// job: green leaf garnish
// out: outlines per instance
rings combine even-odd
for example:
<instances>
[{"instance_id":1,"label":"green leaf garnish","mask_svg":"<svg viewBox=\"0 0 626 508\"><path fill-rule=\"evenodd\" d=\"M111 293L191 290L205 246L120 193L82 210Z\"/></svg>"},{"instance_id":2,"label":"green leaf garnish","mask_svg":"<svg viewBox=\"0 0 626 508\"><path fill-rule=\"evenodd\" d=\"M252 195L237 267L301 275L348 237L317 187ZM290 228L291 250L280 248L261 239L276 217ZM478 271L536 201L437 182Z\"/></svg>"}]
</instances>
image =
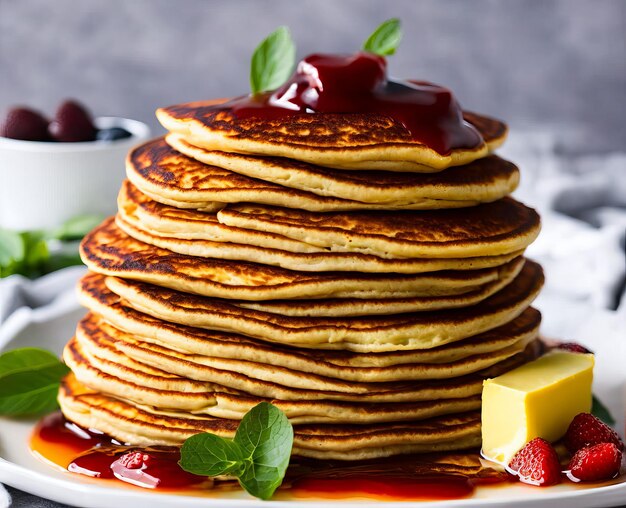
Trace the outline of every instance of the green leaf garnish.
<instances>
[{"instance_id":1,"label":"green leaf garnish","mask_svg":"<svg viewBox=\"0 0 626 508\"><path fill-rule=\"evenodd\" d=\"M81 239L102 220L103 216L93 215L82 215L70 219L53 232L39 231L25 231L21 232L4 229L0 229L0 278L18 274L31 278L37 277L65 267L82 264L78 251L76 241ZM61 241L61 248L54 249L50 240ZM59 241L55 245L59 247Z\"/></svg>"},{"instance_id":2,"label":"green leaf garnish","mask_svg":"<svg viewBox=\"0 0 626 508\"><path fill-rule=\"evenodd\" d=\"M400 25L400 20L397 18L391 18L380 25L368 38L364 43L362 49L365 51L382 56L393 55L398 47L402 37L402 33Z\"/></svg>"},{"instance_id":3,"label":"green leaf garnish","mask_svg":"<svg viewBox=\"0 0 626 508\"><path fill-rule=\"evenodd\" d=\"M61 379L69 370L55 355L45 350L36 348L20 348L0 355L0 415L11 416L33 416L47 413L57 408L57 395Z\"/></svg>"},{"instance_id":4,"label":"green leaf garnish","mask_svg":"<svg viewBox=\"0 0 626 508\"><path fill-rule=\"evenodd\" d=\"M614 426L616 423L616 421L609 411L607 407L593 394L592 401L592 406L591 413L605 423L610 426Z\"/></svg>"},{"instance_id":5,"label":"green leaf garnish","mask_svg":"<svg viewBox=\"0 0 626 508\"><path fill-rule=\"evenodd\" d=\"M207 433L200 433L192 436L185 441L181 449L181 459L180 463L183 468L188 471L205 476L213 476L229 474L237 475L237 471L242 467L243 457L239 448L232 440L225 439L213 434Z\"/></svg>"},{"instance_id":6,"label":"green leaf garnish","mask_svg":"<svg viewBox=\"0 0 626 508\"><path fill-rule=\"evenodd\" d=\"M293 429L285 414L270 403L261 402L244 416L233 439L225 439L210 433L197 434L186 440L181 449L181 459L179 463L184 470L197 475L212 476L227 474L237 477L241 486L250 494L264 500L270 499L283 480L289 462L293 441Z\"/></svg>"},{"instance_id":7,"label":"green leaf garnish","mask_svg":"<svg viewBox=\"0 0 626 508\"><path fill-rule=\"evenodd\" d=\"M0 264L4 265L22 257L23 257L23 244L19 233L6 229L0 229Z\"/></svg>"},{"instance_id":8,"label":"green leaf garnish","mask_svg":"<svg viewBox=\"0 0 626 508\"><path fill-rule=\"evenodd\" d=\"M255 50L251 60L250 81L252 94L257 94L262 92L276 89L284 83L290 75L295 65L295 46L293 42L289 31L287 27L281 26L260 43Z\"/></svg>"}]
</instances>

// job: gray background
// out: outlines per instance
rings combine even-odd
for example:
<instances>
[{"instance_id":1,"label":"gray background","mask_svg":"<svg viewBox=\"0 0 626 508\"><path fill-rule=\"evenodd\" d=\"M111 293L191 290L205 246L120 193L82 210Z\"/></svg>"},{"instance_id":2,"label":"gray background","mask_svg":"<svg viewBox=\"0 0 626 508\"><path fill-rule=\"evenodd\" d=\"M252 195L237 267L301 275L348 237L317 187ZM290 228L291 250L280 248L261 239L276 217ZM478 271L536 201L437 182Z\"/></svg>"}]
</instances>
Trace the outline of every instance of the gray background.
<instances>
[{"instance_id":1,"label":"gray background","mask_svg":"<svg viewBox=\"0 0 626 508\"><path fill-rule=\"evenodd\" d=\"M626 145L626 1L620 0L303 0L0 0L0 112L11 105L25 103L52 113L60 99L73 96L85 102L97 114L128 116L147 121L156 129L153 112L156 107L184 101L247 93L249 57L256 44L279 24L289 25L301 56L314 51L354 51L379 22L394 15L402 18L405 36L398 54L389 60L392 75L431 80L453 88L464 107L499 116L516 127L541 124L560 132L565 151L623 150Z\"/></svg>"}]
</instances>

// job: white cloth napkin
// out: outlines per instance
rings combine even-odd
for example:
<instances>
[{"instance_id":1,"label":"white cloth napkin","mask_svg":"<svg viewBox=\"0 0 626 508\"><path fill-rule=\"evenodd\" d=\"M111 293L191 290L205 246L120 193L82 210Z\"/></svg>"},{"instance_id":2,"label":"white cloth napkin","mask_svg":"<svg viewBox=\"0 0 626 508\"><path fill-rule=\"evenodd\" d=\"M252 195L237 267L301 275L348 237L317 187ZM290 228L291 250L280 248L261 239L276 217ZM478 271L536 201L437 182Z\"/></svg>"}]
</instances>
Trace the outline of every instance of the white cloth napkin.
<instances>
[{"instance_id":1,"label":"white cloth napkin","mask_svg":"<svg viewBox=\"0 0 626 508\"><path fill-rule=\"evenodd\" d=\"M522 181L515 197L538 209L542 217L543 229L539 239L528 249L527 254L542 264L547 276L546 286L536 303L544 315L542 328L544 335L562 340L581 342L597 353L597 372L603 371L604 385L595 387L609 405L620 408L618 429L624 429L624 388L626 376L620 365L626 364L626 295L624 291L626 260L624 248L626 224L626 153L578 157L563 157L558 154L557 137L555 132L528 132L513 132L500 154L518 164L522 173ZM78 308L73 286L85 269L73 267L33 281L14 276L0 281L0 347L26 326L34 322L40 323ZM0 485L0 508L8 506L7 493ZM55 506L41 499L42 503L33 506Z\"/></svg>"}]
</instances>

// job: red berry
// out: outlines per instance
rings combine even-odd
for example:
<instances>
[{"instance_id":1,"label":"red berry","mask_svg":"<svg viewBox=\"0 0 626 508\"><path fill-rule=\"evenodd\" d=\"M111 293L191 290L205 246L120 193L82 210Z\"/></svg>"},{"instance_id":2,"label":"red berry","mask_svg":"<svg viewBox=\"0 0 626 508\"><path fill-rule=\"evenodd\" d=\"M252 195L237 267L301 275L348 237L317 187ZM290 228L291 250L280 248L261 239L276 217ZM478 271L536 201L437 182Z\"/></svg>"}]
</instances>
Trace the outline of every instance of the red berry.
<instances>
[{"instance_id":1,"label":"red berry","mask_svg":"<svg viewBox=\"0 0 626 508\"><path fill-rule=\"evenodd\" d=\"M556 484L560 482L561 468L557 454L555 450L549 442L541 438L534 438L521 449L513 458L509 464L508 468L517 474L520 481L528 484L540 486L547 486Z\"/></svg>"},{"instance_id":2,"label":"red berry","mask_svg":"<svg viewBox=\"0 0 626 508\"><path fill-rule=\"evenodd\" d=\"M75 101L69 100L60 105L53 120L49 126L49 132L52 138L61 142L72 142L93 141L96 137L97 130L93 123L91 116L83 106Z\"/></svg>"},{"instance_id":3,"label":"red berry","mask_svg":"<svg viewBox=\"0 0 626 508\"><path fill-rule=\"evenodd\" d=\"M560 343L556 348L576 353L593 354L593 352L581 345L577 343L571 342L566 343Z\"/></svg>"},{"instance_id":4,"label":"red berry","mask_svg":"<svg viewBox=\"0 0 626 508\"><path fill-rule=\"evenodd\" d=\"M564 443L569 451L573 454L580 449L586 447L602 443L612 443L621 451L624 447L623 442L615 431L595 416L589 413L581 413L576 415L570 424L564 438Z\"/></svg>"},{"instance_id":5,"label":"red berry","mask_svg":"<svg viewBox=\"0 0 626 508\"><path fill-rule=\"evenodd\" d=\"M30 141L49 141L48 130L48 120L38 112L31 109L18 107L10 110L7 115L4 121L0 126L0 136L14 139Z\"/></svg>"},{"instance_id":6,"label":"red berry","mask_svg":"<svg viewBox=\"0 0 626 508\"><path fill-rule=\"evenodd\" d=\"M577 481L594 481L607 480L617 476L620 470L622 458L622 452L614 443L601 443L588 447L582 448L575 453L568 466L569 472L568 476Z\"/></svg>"}]
</instances>

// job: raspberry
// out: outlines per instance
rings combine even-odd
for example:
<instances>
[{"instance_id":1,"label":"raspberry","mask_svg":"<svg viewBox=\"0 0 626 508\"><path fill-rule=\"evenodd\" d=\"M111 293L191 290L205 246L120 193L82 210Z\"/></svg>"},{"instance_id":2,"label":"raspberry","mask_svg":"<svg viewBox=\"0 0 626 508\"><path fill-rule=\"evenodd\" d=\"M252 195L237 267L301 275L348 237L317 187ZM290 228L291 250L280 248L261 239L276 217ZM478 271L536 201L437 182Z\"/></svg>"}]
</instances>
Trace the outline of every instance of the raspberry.
<instances>
[{"instance_id":1,"label":"raspberry","mask_svg":"<svg viewBox=\"0 0 626 508\"><path fill-rule=\"evenodd\" d=\"M597 481L610 479L618 475L621 467L622 453L620 449L613 443L602 443L579 449L572 458L568 466L569 471L568 476L575 481Z\"/></svg>"},{"instance_id":2,"label":"raspberry","mask_svg":"<svg viewBox=\"0 0 626 508\"><path fill-rule=\"evenodd\" d=\"M558 457L555 450L549 442L541 438L534 438L521 449L513 458L509 464L508 468L517 474L520 481L528 484L540 486L547 486L556 484L560 482L561 468Z\"/></svg>"},{"instance_id":3,"label":"raspberry","mask_svg":"<svg viewBox=\"0 0 626 508\"><path fill-rule=\"evenodd\" d=\"M576 353L593 354L593 352L581 345L577 343L571 342L566 343L560 343L556 348Z\"/></svg>"},{"instance_id":4,"label":"raspberry","mask_svg":"<svg viewBox=\"0 0 626 508\"><path fill-rule=\"evenodd\" d=\"M13 108L8 113L4 121L0 126L0 136L14 139L30 141L49 141L48 130L48 120L38 112L28 108Z\"/></svg>"},{"instance_id":5,"label":"raspberry","mask_svg":"<svg viewBox=\"0 0 626 508\"><path fill-rule=\"evenodd\" d=\"M83 106L75 101L69 100L61 104L56 113L55 117L49 126L49 132L52 138L61 142L74 142L91 141L95 140L97 130L94 125L90 115Z\"/></svg>"},{"instance_id":6,"label":"raspberry","mask_svg":"<svg viewBox=\"0 0 626 508\"><path fill-rule=\"evenodd\" d=\"M564 443L568 450L573 454L582 448L602 443L613 443L619 450L623 450L624 446L619 436L616 432L595 416L589 413L581 413L576 415L570 424L564 438Z\"/></svg>"}]
</instances>

